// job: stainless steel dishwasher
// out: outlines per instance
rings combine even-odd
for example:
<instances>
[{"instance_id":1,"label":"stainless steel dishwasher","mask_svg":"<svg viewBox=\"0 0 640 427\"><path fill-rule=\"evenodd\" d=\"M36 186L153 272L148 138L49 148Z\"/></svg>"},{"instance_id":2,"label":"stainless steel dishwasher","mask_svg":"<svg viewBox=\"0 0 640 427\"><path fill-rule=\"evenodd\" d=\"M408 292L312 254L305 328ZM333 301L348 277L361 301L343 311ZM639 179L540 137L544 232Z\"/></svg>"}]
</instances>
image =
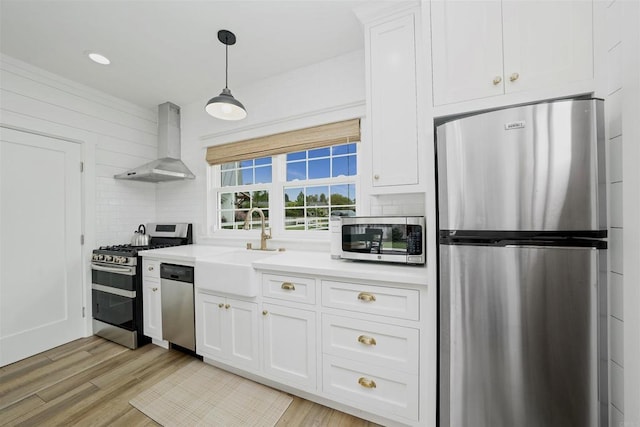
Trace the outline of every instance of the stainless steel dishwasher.
<instances>
[{"instance_id":1,"label":"stainless steel dishwasher","mask_svg":"<svg viewBox=\"0 0 640 427\"><path fill-rule=\"evenodd\" d=\"M171 343L195 352L195 326L194 303L194 267L162 263L160 268L162 313L162 329L163 339Z\"/></svg>"}]
</instances>

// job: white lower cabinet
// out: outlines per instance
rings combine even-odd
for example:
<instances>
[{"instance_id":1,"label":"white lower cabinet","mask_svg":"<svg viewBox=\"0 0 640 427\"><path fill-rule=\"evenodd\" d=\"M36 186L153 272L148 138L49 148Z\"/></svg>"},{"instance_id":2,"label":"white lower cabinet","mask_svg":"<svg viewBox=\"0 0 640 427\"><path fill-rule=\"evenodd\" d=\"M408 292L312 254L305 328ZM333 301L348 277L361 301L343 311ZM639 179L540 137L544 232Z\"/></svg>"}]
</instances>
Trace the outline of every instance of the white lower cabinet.
<instances>
[{"instance_id":1,"label":"white lower cabinet","mask_svg":"<svg viewBox=\"0 0 640 427\"><path fill-rule=\"evenodd\" d=\"M379 423L398 423L417 426L426 425L419 417L420 391L421 288L416 286L364 281L343 281L335 277L317 277L270 271L260 274L262 294L248 300L231 298L196 288L196 352L204 357L249 372L253 378L261 377L275 387L280 384L288 391L299 390L304 397L316 396L328 403L335 402L338 409L345 410L345 405L353 409L352 413Z\"/></svg>"},{"instance_id":2,"label":"white lower cabinet","mask_svg":"<svg viewBox=\"0 0 640 427\"><path fill-rule=\"evenodd\" d=\"M417 329L339 316L324 314L322 323L323 339L323 353L341 357L349 358L369 364L375 364L397 370L401 370L411 373L418 374L419 354L419 330Z\"/></svg>"},{"instance_id":3,"label":"white lower cabinet","mask_svg":"<svg viewBox=\"0 0 640 427\"><path fill-rule=\"evenodd\" d=\"M218 296L197 290L195 298L196 310L196 354L226 362L245 369L258 370L260 365L259 354L258 307L256 303Z\"/></svg>"},{"instance_id":4,"label":"white lower cabinet","mask_svg":"<svg viewBox=\"0 0 640 427\"><path fill-rule=\"evenodd\" d=\"M263 307L264 355L264 370L266 374L273 378L305 390L315 390L316 386L316 315L315 311L294 308L265 303Z\"/></svg>"},{"instance_id":5,"label":"white lower cabinet","mask_svg":"<svg viewBox=\"0 0 640 427\"><path fill-rule=\"evenodd\" d=\"M144 335L156 340L162 340L162 311L160 277L160 261L153 259L144 258L142 268L143 284L142 288L143 298L143 331Z\"/></svg>"},{"instance_id":6,"label":"white lower cabinet","mask_svg":"<svg viewBox=\"0 0 640 427\"><path fill-rule=\"evenodd\" d=\"M144 335L157 340L162 340L162 328L161 297L161 291L160 280L154 278L144 277L143 280L143 327Z\"/></svg>"},{"instance_id":7,"label":"white lower cabinet","mask_svg":"<svg viewBox=\"0 0 640 427\"><path fill-rule=\"evenodd\" d=\"M326 355L323 358L322 374L323 382L323 392L329 397L346 404L383 416L393 419L403 418L407 421L418 421L418 375L395 370L358 361Z\"/></svg>"}]
</instances>

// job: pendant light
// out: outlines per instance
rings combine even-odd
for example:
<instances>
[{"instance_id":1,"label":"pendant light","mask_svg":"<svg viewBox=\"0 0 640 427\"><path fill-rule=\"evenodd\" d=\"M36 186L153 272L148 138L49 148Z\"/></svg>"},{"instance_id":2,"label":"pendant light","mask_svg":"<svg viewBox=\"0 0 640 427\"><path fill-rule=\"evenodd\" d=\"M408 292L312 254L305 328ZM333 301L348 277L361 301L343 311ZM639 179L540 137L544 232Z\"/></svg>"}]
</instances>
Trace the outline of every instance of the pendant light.
<instances>
[{"instance_id":1,"label":"pendant light","mask_svg":"<svg viewBox=\"0 0 640 427\"><path fill-rule=\"evenodd\" d=\"M236 38L234 34L227 30L219 30L217 39L225 45L225 54L226 58L225 63L225 86L221 94L209 100L205 108L206 112L212 116L224 120L240 120L245 118L247 113L242 103L235 99L228 88L228 46L235 44Z\"/></svg>"}]
</instances>

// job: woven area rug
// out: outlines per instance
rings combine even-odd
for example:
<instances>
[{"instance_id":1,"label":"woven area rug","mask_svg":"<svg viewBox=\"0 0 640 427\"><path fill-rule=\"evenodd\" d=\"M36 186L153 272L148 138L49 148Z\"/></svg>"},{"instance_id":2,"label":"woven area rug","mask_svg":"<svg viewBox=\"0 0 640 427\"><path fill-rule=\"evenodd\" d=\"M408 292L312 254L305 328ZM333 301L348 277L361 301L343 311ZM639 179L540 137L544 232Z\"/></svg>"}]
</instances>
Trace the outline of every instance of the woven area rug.
<instances>
[{"instance_id":1,"label":"woven area rug","mask_svg":"<svg viewBox=\"0 0 640 427\"><path fill-rule=\"evenodd\" d=\"M291 403L292 398L286 394L219 369L198 360L195 360L131 400L129 403L163 426L274 426Z\"/></svg>"}]
</instances>

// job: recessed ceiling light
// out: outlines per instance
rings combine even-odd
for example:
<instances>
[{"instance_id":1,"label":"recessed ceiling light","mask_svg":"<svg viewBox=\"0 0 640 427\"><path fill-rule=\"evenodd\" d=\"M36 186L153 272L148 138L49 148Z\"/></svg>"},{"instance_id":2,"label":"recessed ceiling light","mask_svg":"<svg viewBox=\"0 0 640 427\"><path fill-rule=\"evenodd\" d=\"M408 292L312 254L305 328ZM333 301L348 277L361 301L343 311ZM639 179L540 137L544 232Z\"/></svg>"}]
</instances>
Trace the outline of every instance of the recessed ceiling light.
<instances>
[{"instance_id":1,"label":"recessed ceiling light","mask_svg":"<svg viewBox=\"0 0 640 427\"><path fill-rule=\"evenodd\" d=\"M95 62L102 65L109 65L111 61L109 59L99 53L91 52L89 54L88 52L88 57Z\"/></svg>"}]
</instances>

